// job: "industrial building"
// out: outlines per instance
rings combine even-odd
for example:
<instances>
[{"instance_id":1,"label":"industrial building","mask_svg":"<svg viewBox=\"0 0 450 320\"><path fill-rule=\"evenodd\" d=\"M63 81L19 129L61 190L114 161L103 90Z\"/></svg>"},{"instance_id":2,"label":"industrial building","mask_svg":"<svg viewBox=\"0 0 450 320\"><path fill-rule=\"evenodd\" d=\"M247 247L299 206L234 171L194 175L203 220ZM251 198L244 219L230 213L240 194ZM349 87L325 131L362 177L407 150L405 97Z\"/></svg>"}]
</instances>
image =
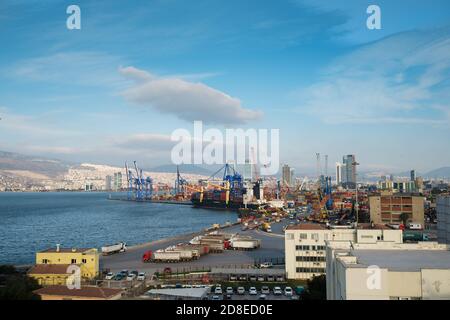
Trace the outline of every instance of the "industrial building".
<instances>
[{"instance_id":1,"label":"industrial building","mask_svg":"<svg viewBox=\"0 0 450 320\"><path fill-rule=\"evenodd\" d=\"M36 265L31 268L28 272L28 276L35 278L41 285L61 285L66 284L66 280L72 273L69 268L72 264L80 267L80 272L81 280L89 280L99 276L99 264L100 256L97 249L80 249L70 248L72 249L61 248L58 244L56 248L52 248L42 251L36 253Z\"/></svg>"},{"instance_id":2,"label":"industrial building","mask_svg":"<svg viewBox=\"0 0 450 320\"><path fill-rule=\"evenodd\" d=\"M427 300L450 299L450 253L448 245L441 245L435 242L423 242L416 244L397 244L390 242L367 244L337 241L327 241L326 265L327 275L326 279L327 295L327 300Z\"/></svg>"},{"instance_id":3,"label":"industrial building","mask_svg":"<svg viewBox=\"0 0 450 320\"><path fill-rule=\"evenodd\" d=\"M356 243L373 243L385 241L396 243L402 243L403 239L403 234L401 230L393 230L381 225L360 224L358 228L338 227L330 228L323 224L307 223L297 225L288 227L285 232L285 247L286 273L288 279L308 279L326 272L326 241L334 240L345 241L350 241Z\"/></svg>"},{"instance_id":4,"label":"industrial building","mask_svg":"<svg viewBox=\"0 0 450 320\"><path fill-rule=\"evenodd\" d=\"M450 244L450 196L441 196L437 198L436 212L437 216L437 232L438 242L445 244Z\"/></svg>"},{"instance_id":5,"label":"industrial building","mask_svg":"<svg viewBox=\"0 0 450 320\"><path fill-rule=\"evenodd\" d=\"M401 218L403 213L408 214L408 222L421 224L424 227L424 204L425 198L422 196L414 194L406 194L400 193L396 194L390 193L380 193L382 194L369 196L370 219L373 223L380 224L401 224L402 220Z\"/></svg>"}]
</instances>

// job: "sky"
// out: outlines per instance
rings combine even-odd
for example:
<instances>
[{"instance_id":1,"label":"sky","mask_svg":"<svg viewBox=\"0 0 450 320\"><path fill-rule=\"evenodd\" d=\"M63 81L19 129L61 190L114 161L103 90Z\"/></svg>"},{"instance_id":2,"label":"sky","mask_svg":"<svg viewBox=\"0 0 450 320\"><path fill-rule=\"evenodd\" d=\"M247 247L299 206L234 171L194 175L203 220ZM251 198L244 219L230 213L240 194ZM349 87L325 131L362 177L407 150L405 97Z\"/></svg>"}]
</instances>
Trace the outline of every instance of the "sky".
<instances>
[{"instance_id":1,"label":"sky","mask_svg":"<svg viewBox=\"0 0 450 320\"><path fill-rule=\"evenodd\" d=\"M346 154L355 154L362 171L400 172L412 169L424 172L450 164L450 2L446 0L410 1L358 0L339 1L285 0L196 0L110 1L1 0L0 8L0 150L73 161L119 165L134 159L147 168L170 163L171 135L178 128L193 130L193 121L203 121L206 128L280 129L280 162L290 164L298 174L315 171L317 152L329 157L330 168ZM366 27L367 6L377 4L381 11L381 30L371 30ZM66 8L74 3L81 8L81 30L68 30Z\"/></svg>"}]
</instances>

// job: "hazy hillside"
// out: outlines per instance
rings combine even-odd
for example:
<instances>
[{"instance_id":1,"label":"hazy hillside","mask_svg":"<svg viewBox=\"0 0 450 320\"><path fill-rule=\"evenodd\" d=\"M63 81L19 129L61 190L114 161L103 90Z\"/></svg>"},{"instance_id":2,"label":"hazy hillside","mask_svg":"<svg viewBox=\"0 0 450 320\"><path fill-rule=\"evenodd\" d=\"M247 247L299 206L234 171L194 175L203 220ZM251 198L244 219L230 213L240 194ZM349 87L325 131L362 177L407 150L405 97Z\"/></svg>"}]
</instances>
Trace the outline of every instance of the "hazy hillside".
<instances>
[{"instance_id":1,"label":"hazy hillside","mask_svg":"<svg viewBox=\"0 0 450 320\"><path fill-rule=\"evenodd\" d=\"M450 176L450 167L443 167L431 171L425 174L424 173L424 177L429 178L439 179L440 178L449 178Z\"/></svg>"},{"instance_id":2,"label":"hazy hillside","mask_svg":"<svg viewBox=\"0 0 450 320\"><path fill-rule=\"evenodd\" d=\"M58 160L49 159L38 157L28 156L20 154L8 152L0 151L0 170L4 171L19 172L21 171L32 172L36 174L45 176L53 178L65 173L71 165Z\"/></svg>"}]
</instances>

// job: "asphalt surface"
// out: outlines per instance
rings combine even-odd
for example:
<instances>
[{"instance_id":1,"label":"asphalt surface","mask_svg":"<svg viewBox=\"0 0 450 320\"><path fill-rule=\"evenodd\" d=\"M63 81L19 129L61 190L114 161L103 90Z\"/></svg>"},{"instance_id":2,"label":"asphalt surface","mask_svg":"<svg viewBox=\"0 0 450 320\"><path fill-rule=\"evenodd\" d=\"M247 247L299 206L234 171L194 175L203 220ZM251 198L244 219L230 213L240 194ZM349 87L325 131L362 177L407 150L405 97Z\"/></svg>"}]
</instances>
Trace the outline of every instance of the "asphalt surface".
<instances>
[{"instance_id":1,"label":"asphalt surface","mask_svg":"<svg viewBox=\"0 0 450 320\"><path fill-rule=\"evenodd\" d=\"M149 275L157 271L162 272L166 267L170 267L173 271L187 269L198 269L214 267L234 267L239 268L254 264L256 259L269 260L272 258L284 258L284 236L283 227L292 221L288 219L285 219L280 222L271 224L273 233L267 233L260 230L250 230L242 231L240 225L228 227L222 230L224 233L238 233L242 235L249 235L256 239L261 239L261 248L251 251L240 251L228 250L218 254L208 254L195 261L175 263L143 263L141 260L143 253L148 250L154 251L160 249L183 242L188 242L192 239L192 235L181 236L176 238L165 239L142 245L128 248L127 252L104 257L101 258L100 265L101 269L108 269L112 272L118 272L124 269L145 272Z\"/></svg>"}]
</instances>

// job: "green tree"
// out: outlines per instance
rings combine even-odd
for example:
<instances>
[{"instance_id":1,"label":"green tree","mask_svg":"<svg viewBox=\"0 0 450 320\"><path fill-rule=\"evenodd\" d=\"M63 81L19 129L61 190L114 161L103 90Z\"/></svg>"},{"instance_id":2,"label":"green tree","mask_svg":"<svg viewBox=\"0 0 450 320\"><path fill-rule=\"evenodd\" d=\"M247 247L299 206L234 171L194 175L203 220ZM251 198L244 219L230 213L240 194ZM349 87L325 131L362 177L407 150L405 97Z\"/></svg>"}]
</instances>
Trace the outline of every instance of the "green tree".
<instances>
[{"instance_id":1,"label":"green tree","mask_svg":"<svg viewBox=\"0 0 450 320\"><path fill-rule=\"evenodd\" d=\"M321 276L316 276L311 279L307 281L307 288L301 295L301 299L304 300L326 300L326 276L324 275L319 275Z\"/></svg>"},{"instance_id":2,"label":"green tree","mask_svg":"<svg viewBox=\"0 0 450 320\"><path fill-rule=\"evenodd\" d=\"M408 214L404 212L400 214L400 219L402 222L404 226L406 226L409 219L409 214Z\"/></svg>"},{"instance_id":3,"label":"green tree","mask_svg":"<svg viewBox=\"0 0 450 320\"><path fill-rule=\"evenodd\" d=\"M39 296L35 295L33 291L41 287L35 279L29 277L25 274L19 272L12 266L4 265L0 265L0 280L1 284L0 289L0 300L39 300Z\"/></svg>"}]
</instances>

